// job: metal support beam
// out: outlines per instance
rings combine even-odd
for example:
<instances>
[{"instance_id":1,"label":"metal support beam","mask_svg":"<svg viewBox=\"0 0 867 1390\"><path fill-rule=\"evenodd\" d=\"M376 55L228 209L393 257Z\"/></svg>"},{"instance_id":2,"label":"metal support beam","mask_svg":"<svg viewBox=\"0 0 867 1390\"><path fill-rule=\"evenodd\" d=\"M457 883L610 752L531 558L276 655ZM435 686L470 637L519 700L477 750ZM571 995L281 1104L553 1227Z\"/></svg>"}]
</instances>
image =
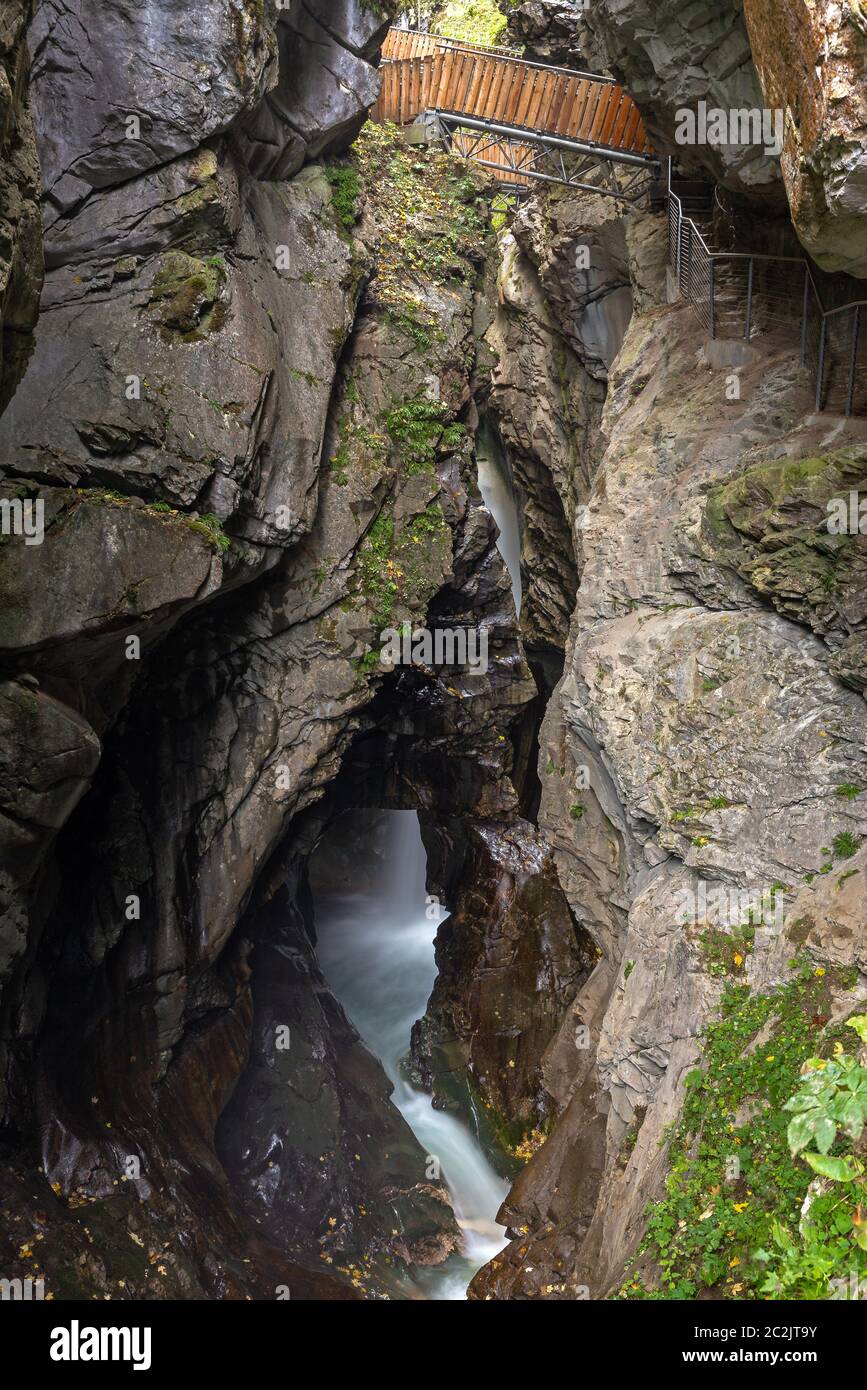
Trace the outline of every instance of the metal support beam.
<instances>
[{"instance_id":1,"label":"metal support beam","mask_svg":"<svg viewBox=\"0 0 867 1390\"><path fill-rule=\"evenodd\" d=\"M509 126L438 109L436 113L441 121L447 121L463 128L496 134L515 143L524 144L538 143L548 148L559 148L568 152L599 156L613 162L633 165L655 171L659 170L659 158L652 156L640 155L598 144L578 141L559 136L550 135L516 126Z\"/></svg>"},{"instance_id":2,"label":"metal support beam","mask_svg":"<svg viewBox=\"0 0 867 1390\"><path fill-rule=\"evenodd\" d=\"M598 146L444 111L425 114L425 120L435 121L447 148L475 163L510 176L503 181L509 186L527 188L535 181L565 185L632 203L645 193L652 172L658 171L658 161ZM469 149L455 138L462 133L472 144Z\"/></svg>"}]
</instances>

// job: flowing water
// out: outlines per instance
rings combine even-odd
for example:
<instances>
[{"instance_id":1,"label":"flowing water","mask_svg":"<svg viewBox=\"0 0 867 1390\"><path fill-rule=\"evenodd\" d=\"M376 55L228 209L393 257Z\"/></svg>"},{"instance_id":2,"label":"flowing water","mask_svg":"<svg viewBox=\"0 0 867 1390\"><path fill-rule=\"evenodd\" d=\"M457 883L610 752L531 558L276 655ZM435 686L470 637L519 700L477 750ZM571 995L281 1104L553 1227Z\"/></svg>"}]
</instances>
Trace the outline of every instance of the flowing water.
<instances>
[{"instance_id":1,"label":"flowing water","mask_svg":"<svg viewBox=\"0 0 867 1390\"><path fill-rule=\"evenodd\" d=\"M423 1015L436 975L433 941L438 925L449 914L426 901L426 858L415 811L391 811L382 816L383 840L376 846L383 869L371 887L369 874L358 876L363 889L348 883L343 893L316 894L317 955L328 982L368 1047L379 1059L394 1086L392 1100L414 1132L425 1153L437 1157L463 1234L463 1250L440 1267L414 1271L414 1284L431 1300L462 1300L472 1275L506 1245L505 1231L494 1219L510 1185L495 1173L470 1130L455 1117L433 1108L428 1094L415 1089L404 1079L399 1064L408 1051L412 1024ZM513 491L494 432L483 426L477 438L478 481L484 502L500 530L498 546L511 577L516 613L521 609L520 531Z\"/></svg>"},{"instance_id":2,"label":"flowing water","mask_svg":"<svg viewBox=\"0 0 867 1390\"><path fill-rule=\"evenodd\" d=\"M423 1015L436 976L433 943L438 924L449 914L425 901L426 858L415 811L391 811L382 816L384 841L378 845L384 867L373 889L316 896L317 956L330 986L371 1051L378 1057L394 1086L392 1100L414 1132L426 1154L438 1157L464 1237L462 1254L451 1257L443 1266L414 1272L414 1280L429 1300L462 1300L472 1275L506 1244L505 1233L493 1220L509 1185L494 1172L469 1129L456 1118L433 1108L429 1095L413 1088L402 1076L398 1064L408 1051L412 1024Z\"/></svg>"},{"instance_id":3,"label":"flowing water","mask_svg":"<svg viewBox=\"0 0 867 1390\"><path fill-rule=\"evenodd\" d=\"M520 534L518 518L513 491L499 444L491 428L483 423L478 432L476 445L478 481L483 500L498 526L500 534L497 544L511 578L516 614L521 616Z\"/></svg>"}]
</instances>

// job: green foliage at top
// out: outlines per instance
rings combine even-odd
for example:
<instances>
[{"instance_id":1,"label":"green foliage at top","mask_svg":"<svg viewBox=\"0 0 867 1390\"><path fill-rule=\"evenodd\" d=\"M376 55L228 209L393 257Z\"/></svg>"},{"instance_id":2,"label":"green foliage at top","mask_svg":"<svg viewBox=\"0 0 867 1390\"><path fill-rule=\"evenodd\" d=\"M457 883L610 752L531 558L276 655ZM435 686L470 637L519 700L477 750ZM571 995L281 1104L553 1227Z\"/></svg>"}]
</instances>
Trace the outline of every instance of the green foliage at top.
<instances>
[{"instance_id":1,"label":"green foliage at top","mask_svg":"<svg viewBox=\"0 0 867 1390\"><path fill-rule=\"evenodd\" d=\"M498 7L495 0L447 0L437 10L432 23L433 30L445 37L460 41L488 46L496 46L503 44L503 35L507 22L506 16Z\"/></svg>"},{"instance_id":2,"label":"green foliage at top","mask_svg":"<svg viewBox=\"0 0 867 1390\"><path fill-rule=\"evenodd\" d=\"M746 985L727 984L722 995L720 1018L707 1031L702 1068L689 1073L683 1111L671 1135L665 1197L649 1207L647 1233L635 1269L619 1291L619 1298L694 1299L706 1293L725 1299L831 1297L830 1277L849 1277L851 1249L859 1250L841 1225L853 1229L852 1211L836 1206L832 1214L816 1203L817 1221L829 1246L818 1282L798 1272L784 1278L780 1271L784 1256L776 1237L782 1232L798 1232L802 1206L815 1173L790 1147L786 1106L801 1083L801 1069L819 1053L818 1067L829 1067L835 1052L842 1052L841 1029L825 1032L829 1008L828 982L833 972L803 964L796 979L777 991L752 995ZM833 1245L838 1235L846 1241L845 1249ZM804 1238L788 1235L794 1247Z\"/></svg>"}]
</instances>

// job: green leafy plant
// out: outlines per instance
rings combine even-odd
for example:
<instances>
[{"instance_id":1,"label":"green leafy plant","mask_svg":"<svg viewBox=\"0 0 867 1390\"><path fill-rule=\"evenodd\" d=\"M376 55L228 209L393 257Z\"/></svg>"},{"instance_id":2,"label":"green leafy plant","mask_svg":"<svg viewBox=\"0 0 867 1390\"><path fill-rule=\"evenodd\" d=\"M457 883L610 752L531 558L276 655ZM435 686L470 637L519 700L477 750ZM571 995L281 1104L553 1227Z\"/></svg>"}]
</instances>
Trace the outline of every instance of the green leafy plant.
<instances>
[{"instance_id":1,"label":"green leafy plant","mask_svg":"<svg viewBox=\"0 0 867 1390\"><path fill-rule=\"evenodd\" d=\"M224 531L220 520L214 513L205 513L198 518L186 520L186 524L192 529L205 536L208 541L219 551L227 551L231 543L229 536Z\"/></svg>"},{"instance_id":2,"label":"green leafy plant","mask_svg":"<svg viewBox=\"0 0 867 1390\"><path fill-rule=\"evenodd\" d=\"M668 1137L670 1169L664 1198L649 1207L647 1231L636 1266L618 1292L621 1299L693 1299L709 1291L714 1298L828 1298L828 1279L849 1274L851 1247L862 1257L850 1236L827 1225L830 1246L821 1257L827 1269L810 1283L801 1275L781 1277L785 1253L777 1238L803 1247L797 1224L817 1173L788 1146L785 1104L798 1089L804 1064L820 1052L839 1063L844 1029L825 1030L831 987L846 988L843 978L832 970L798 961L796 978L780 989L757 995L741 984L727 983L723 989L720 1018L707 1031L702 1066L687 1074L682 1114ZM823 1209L837 1198L814 1199L817 1222L824 1222ZM835 1211L832 1222L843 1225L843 1217Z\"/></svg>"},{"instance_id":3,"label":"green leafy plant","mask_svg":"<svg viewBox=\"0 0 867 1390\"><path fill-rule=\"evenodd\" d=\"M800 1155L814 1174L796 1230L779 1220L772 1223L770 1247L758 1250L755 1257L768 1268L761 1292L778 1298L810 1298L847 1297L853 1286L857 1291L867 1273L867 1169L858 1151L867 1121L867 1069L837 1044L833 1058L810 1058L805 1065L799 1088L782 1108L793 1116L787 1127L787 1139L792 1156ZM867 1015L858 1015L847 1022L863 1042L867 1042Z\"/></svg>"},{"instance_id":4,"label":"green leafy plant","mask_svg":"<svg viewBox=\"0 0 867 1390\"><path fill-rule=\"evenodd\" d=\"M383 424L400 457L407 475L434 470L438 442L443 431L446 409L442 402L420 399L401 401L383 415Z\"/></svg>"}]
</instances>

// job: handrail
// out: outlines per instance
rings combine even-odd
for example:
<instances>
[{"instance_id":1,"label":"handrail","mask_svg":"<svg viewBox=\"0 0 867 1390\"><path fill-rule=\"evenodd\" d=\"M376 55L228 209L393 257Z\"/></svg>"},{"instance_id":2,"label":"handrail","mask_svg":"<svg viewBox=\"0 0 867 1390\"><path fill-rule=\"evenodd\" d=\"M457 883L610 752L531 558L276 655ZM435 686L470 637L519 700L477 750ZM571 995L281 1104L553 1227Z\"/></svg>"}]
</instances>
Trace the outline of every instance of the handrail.
<instances>
[{"instance_id":1,"label":"handrail","mask_svg":"<svg viewBox=\"0 0 867 1390\"><path fill-rule=\"evenodd\" d=\"M519 63L524 67L577 77L583 80L590 80L601 83L616 85L616 79L611 76L581 71L567 66L547 64L540 61L525 58L518 49L505 46L473 44L469 41L452 39L445 36L420 30L396 28L389 32L404 34L433 42L438 48L467 53L487 53L505 60ZM401 61L401 57L394 57L385 51L381 62Z\"/></svg>"},{"instance_id":2,"label":"handrail","mask_svg":"<svg viewBox=\"0 0 867 1390\"><path fill-rule=\"evenodd\" d=\"M606 166L619 164L644 170L659 164L651 149L640 111L626 90L615 79L529 61L511 55L444 40L415 31L390 29L383 47L382 84L371 118L406 124L426 113L449 113L460 117L467 129L483 129L521 147L532 146L539 155L525 171L529 179L543 172L541 165L554 159L549 172L557 182L578 182L582 169L566 171L560 151L595 159L602 170L596 191L621 197ZM496 168L504 168L503 181L513 182L514 158L504 149L495 156ZM638 178L624 180L627 200L635 200ZM478 160L470 145L469 157Z\"/></svg>"},{"instance_id":3,"label":"handrail","mask_svg":"<svg viewBox=\"0 0 867 1390\"><path fill-rule=\"evenodd\" d=\"M855 412L856 383L861 380L862 409L867 408L867 336L860 333L861 310L867 310L865 298L827 309L806 257L711 250L694 218L685 215L682 200L672 188L669 168L668 193L669 263L676 276L679 293L686 298L714 338L724 335L723 316L744 313L742 336L749 342L757 326L755 307L764 300L762 316L767 323L795 322L791 312L795 283L781 287L772 281L756 286L757 262L763 265L762 276L768 276L774 266L797 267L796 280L802 281L800 320L801 363L812 368L816 383L816 411L824 410L830 402L834 378L846 374L842 396L846 416ZM725 302L718 290L725 265L733 269L746 266L746 281L742 309L737 309L739 282L730 278L726 287L730 292L734 283L734 307L731 296ZM844 322L843 315L850 315L851 323Z\"/></svg>"},{"instance_id":4,"label":"handrail","mask_svg":"<svg viewBox=\"0 0 867 1390\"><path fill-rule=\"evenodd\" d=\"M863 299L848 302L844 305L839 306L829 309L823 309L823 317L829 318L841 313L847 312L855 308L867 307L867 300ZM818 300L820 294L815 287L815 283L811 273L807 270Z\"/></svg>"},{"instance_id":5,"label":"handrail","mask_svg":"<svg viewBox=\"0 0 867 1390\"><path fill-rule=\"evenodd\" d=\"M439 45L450 47L468 47L472 50L499 53L506 55L520 57L519 49L507 46L493 45L478 45L472 44L468 41L454 40L446 36L417 29L404 28L398 25L393 25L388 33L405 34L434 41Z\"/></svg>"},{"instance_id":6,"label":"handrail","mask_svg":"<svg viewBox=\"0 0 867 1390\"><path fill-rule=\"evenodd\" d=\"M518 141L532 136L537 133L533 127L517 124L508 125L498 122L482 120L463 115L460 111L446 107L435 107L432 114L459 117L463 127L474 130L485 131ZM607 152L607 147L591 141L571 139L560 136L546 134L544 138L550 147L577 153L597 154L601 152ZM658 163L655 157L635 154L627 151L618 151L618 160L623 163L648 168Z\"/></svg>"},{"instance_id":7,"label":"handrail","mask_svg":"<svg viewBox=\"0 0 867 1390\"><path fill-rule=\"evenodd\" d=\"M791 256L782 256L770 253L761 253L726 251L715 251L708 247L699 228L691 219L686 219L691 222L694 233L700 240L703 248L710 258L723 259L766 260L785 262L801 265L806 263L803 257ZM682 216L682 200L674 193L669 191L669 197L676 202L681 209Z\"/></svg>"},{"instance_id":8,"label":"handrail","mask_svg":"<svg viewBox=\"0 0 867 1390\"><path fill-rule=\"evenodd\" d=\"M486 51L492 56L506 62L519 63L522 67L544 71L608 85L617 85L616 79L611 76L583 71L563 66L546 64L536 60L529 60L516 53L491 49ZM469 53L478 53L480 49L476 46L446 41L446 45L450 51ZM396 61L391 58L383 61Z\"/></svg>"}]
</instances>

